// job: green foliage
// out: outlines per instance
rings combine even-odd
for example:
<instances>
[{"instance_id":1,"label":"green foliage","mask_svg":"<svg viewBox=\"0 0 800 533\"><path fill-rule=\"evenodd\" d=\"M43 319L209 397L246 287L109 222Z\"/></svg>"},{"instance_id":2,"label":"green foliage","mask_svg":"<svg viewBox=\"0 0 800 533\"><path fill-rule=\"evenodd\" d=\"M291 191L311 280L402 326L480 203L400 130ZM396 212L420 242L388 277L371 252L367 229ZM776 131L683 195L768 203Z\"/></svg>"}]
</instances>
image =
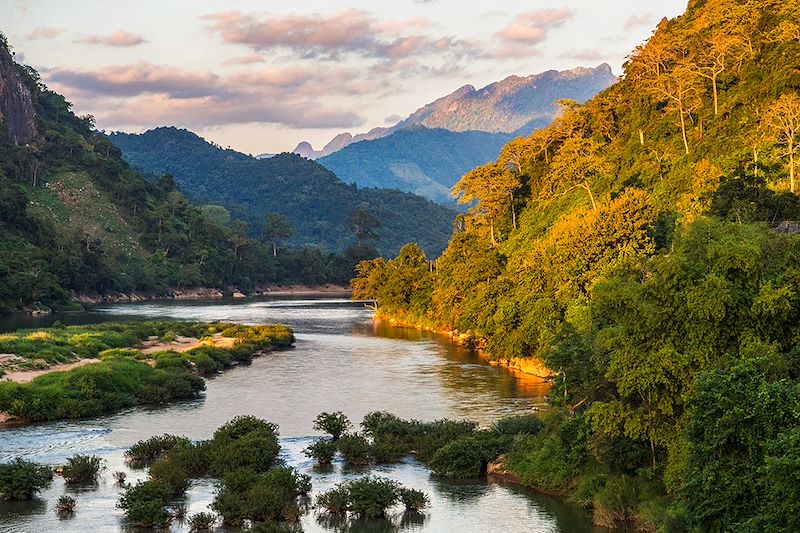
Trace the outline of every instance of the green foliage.
<instances>
[{"instance_id":1,"label":"green foliage","mask_svg":"<svg viewBox=\"0 0 800 533\"><path fill-rule=\"evenodd\" d=\"M451 441L434 452L429 463L431 470L438 475L455 478L475 478L486 473L487 464L509 449L510 441L509 437L490 431L479 431L469 436L461 437Z\"/></svg>"},{"instance_id":2,"label":"green foliage","mask_svg":"<svg viewBox=\"0 0 800 533\"><path fill-rule=\"evenodd\" d=\"M333 440L338 440L340 436L349 430L353 426L348 419L341 411L331 413L325 412L319 414L314 421L314 430L321 431L330 434Z\"/></svg>"},{"instance_id":3,"label":"green foliage","mask_svg":"<svg viewBox=\"0 0 800 533\"><path fill-rule=\"evenodd\" d=\"M145 463L154 461L164 454L172 450L177 447L184 447L191 444L187 438L166 434L157 436L138 441L125 451L125 456L128 461L140 463Z\"/></svg>"},{"instance_id":4,"label":"green foliage","mask_svg":"<svg viewBox=\"0 0 800 533\"><path fill-rule=\"evenodd\" d=\"M54 372L35 378L31 383L21 384L10 382L0 383L0 409L31 421L89 417L112 412L137 405L161 405L177 399L196 398L205 387L202 379L188 372L169 371L153 368L143 363L126 359L108 359L99 363L87 365L64 372Z\"/></svg>"},{"instance_id":5,"label":"green foliage","mask_svg":"<svg viewBox=\"0 0 800 533\"><path fill-rule=\"evenodd\" d=\"M363 189L343 183L323 166L294 154L282 154L262 160L212 145L191 132L174 128L157 128L140 135L116 133L109 137L131 165L153 175L172 174L183 190L199 201L225 206L257 231L268 213L282 213L295 229L291 244L315 246L340 252L352 243L345 216L355 209L363 209L379 216L382 226L378 245L381 252L395 253L405 242L418 241L429 252L436 253L443 249L449 234L455 211L410 194L388 189ZM240 265L256 274L255 266Z\"/></svg>"},{"instance_id":6,"label":"green foliage","mask_svg":"<svg viewBox=\"0 0 800 533\"><path fill-rule=\"evenodd\" d=\"M204 533L212 531L217 520L217 516L215 514L207 512L201 512L191 515L188 519L187 524L191 533Z\"/></svg>"},{"instance_id":7,"label":"green foliage","mask_svg":"<svg viewBox=\"0 0 800 533\"><path fill-rule=\"evenodd\" d=\"M346 462L352 465L368 465L370 461L372 453L371 446L365 437L358 434L352 433L343 435L338 439L337 444L339 451Z\"/></svg>"},{"instance_id":8,"label":"green foliage","mask_svg":"<svg viewBox=\"0 0 800 533\"><path fill-rule=\"evenodd\" d=\"M58 498L56 504L55 509L57 513L61 516L69 516L73 515L76 507L76 500L72 497L68 495L63 495Z\"/></svg>"},{"instance_id":9,"label":"green foliage","mask_svg":"<svg viewBox=\"0 0 800 533\"><path fill-rule=\"evenodd\" d=\"M385 516L386 512L400 500L402 493L414 505L424 506L428 496L418 491L409 491L394 481L368 476L341 483L329 491L320 495L317 500L317 504L331 514L340 515L349 512L360 518L381 518Z\"/></svg>"},{"instance_id":10,"label":"green foliage","mask_svg":"<svg viewBox=\"0 0 800 533\"><path fill-rule=\"evenodd\" d=\"M325 439L317 439L303 451L306 456L315 460L321 465L330 464L333 460L338 449L337 441Z\"/></svg>"},{"instance_id":11,"label":"green foliage","mask_svg":"<svg viewBox=\"0 0 800 533\"><path fill-rule=\"evenodd\" d=\"M292 469L283 467L273 469L261 474L245 469L231 471L223 476L211 508L221 515L225 524L232 525L240 525L246 520L257 522L282 521L295 521L301 516L297 498L309 490L308 481Z\"/></svg>"},{"instance_id":12,"label":"green foliage","mask_svg":"<svg viewBox=\"0 0 800 533\"><path fill-rule=\"evenodd\" d=\"M8 463L0 464L0 494L4 500L30 500L42 489L49 485L50 479L43 470L41 466L29 461L18 458Z\"/></svg>"},{"instance_id":13,"label":"green foliage","mask_svg":"<svg viewBox=\"0 0 800 533\"><path fill-rule=\"evenodd\" d=\"M62 475L67 484L73 484L96 483L102 469L104 468L102 459L96 456L76 455L68 458L66 464L63 466Z\"/></svg>"},{"instance_id":14,"label":"green foliage","mask_svg":"<svg viewBox=\"0 0 800 533\"><path fill-rule=\"evenodd\" d=\"M150 479L166 486L170 489L170 495L173 497L180 497L189 487L189 476L179 459L168 456L159 459L150 467L149 472Z\"/></svg>"},{"instance_id":15,"label":"green foliage","mask_svg":"<svg viewBox=\"0 0 800 533\"><path fill-rule=\"evenodd\" d=\"M132 525L137 527L157 529L167 527L173 519L166 507L172 493L170 487L163 482L150 480L152 481L140 481L135 485L126 487L116 506L123 510L127 521Z\"/></svg>"},{"instance_id":16,"label":"green foliage","mask_svg":"<svg viewBox=\"0 0 800 533\"><path fill-rule=\"evenodd\" d=\"M400 500L403 504L406 511L413 512L418 512L429 506L430 501L427 495L422 491L415 489L411 489L404 487L400 487L398 490Z\"/></svg>"}]
</instances>

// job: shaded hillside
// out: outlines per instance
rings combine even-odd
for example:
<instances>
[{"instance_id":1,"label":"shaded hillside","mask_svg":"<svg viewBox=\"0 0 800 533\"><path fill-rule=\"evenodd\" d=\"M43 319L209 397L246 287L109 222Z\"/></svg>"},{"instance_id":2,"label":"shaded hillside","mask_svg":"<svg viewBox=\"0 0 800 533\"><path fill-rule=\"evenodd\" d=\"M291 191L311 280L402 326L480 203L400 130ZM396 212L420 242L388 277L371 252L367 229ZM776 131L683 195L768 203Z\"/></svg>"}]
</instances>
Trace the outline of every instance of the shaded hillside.
<instances>
[{"instance_id":1,"label":"shaded hillside","mask_svg":"<svg viewBox=\"0 0 800 533\"><path fill-rule=\"evenodd\" d=\"M92 116L77 117L71 110L71 103L42 84L35 69L15 63L4 37L0 35L0 313L22 308L35 309L70 306L73 293L93 296L135 292L166 295L173 289L198 287L233 288L246 291L261 283L340 283L350 275L355 257L368 255L369 250L353 248L343 257L327 256L316 250L284 250L276 257L265 243L245 237L243 225L230 219L222 208L192 205L175 186L174 180L162 176L150 183L122 159L120 152L103 134L95 130Z\"/></svg>"},{"instance_id":2,"label":"shaded hillside","mask_svg":"<svg viewBox=\"0 0 800 533\"><path fill-rule=\"evenodd\" d=\"M316 163L294 154L282 154L263 160L212 145L193 133L175 128L158 128L139 135L120 133L111 134L110 140L121 149L126 160L135 167L151 174L171 174L185 191L198 201L223 205L255 227L259 227L268 212L279 212L288 217L295 229L292 242L298 245L319 245L331 250L341 250L355 242L347 222L348 213L356 209L363 209L377 216L383 225L378 231L380 238L376 245L382 253L394 253L406 242L416 241L434 254L443 249L450 235L455 212L414 195L393 190L363 189L342 183L333 173Z\"/></svg>"},{"instance_id":3,"label":"shaded hillside","mask_svg":"<svg viewBox=\"0 0 800 533\"><path fill-rule=\"evenodd\" d=\"M603 64L594 68L579 68L563 71L552 70L524 77L512 76L480 89L467 85L424 106L393 126L375 128L366 133L352 135L348 133L339 134L320 150L316 152L308 142L301 142L293 152L314 159L329 155L351 144L366 140L380 139L402 129L417 125L433 129L439 128L457 132L478 131L527 135L533 130L548 125L557 111L556 100L571 99L582 103L612 84L616 79L608 65Z\"/></svg>"},{"instance_id":4,"label":"shaded hillside","mask_svg":"<svg viewBox=\"0 0 800 533\"><path fill-rule=\"evenodd\" d=\"M454 200L449 191L467 170L495 159L499 154L501 147L512 137L506 134L478 132L459 132L415 126L400 130L380 139L354 143L328 156L321 158L318 162L335 173L344 183L354 183L361 187L393 188L413 193L443 204L453 204Z\"/></svg>"},{"instance_id":5,"label":"shaded hillside","mask_svg":"<svg viewBox=\"0 0 800 533\"><path fill-rule=\"evenodd\" d=\"M433 270L418 247L406 246L395 259L361 263L354 297L376 299L382 314L403 321L467 333L493 357L535 367L531 359L543 361L553 374L552 405L536 436L518 444L504 466L528 485L566 496L592 512L596 525L654 532L800 531L800 495L798 491L800 427L800 236L781 232L781 221L800 220L796 150L800 141L800 3L775 0L691 0L684 16L661 22L649 42L633 51L621 81L583 105L569 103L552 125L506 144L497 160L468 172L456 186L463 202L477 202Z\"/></svg>"}]
</instances>

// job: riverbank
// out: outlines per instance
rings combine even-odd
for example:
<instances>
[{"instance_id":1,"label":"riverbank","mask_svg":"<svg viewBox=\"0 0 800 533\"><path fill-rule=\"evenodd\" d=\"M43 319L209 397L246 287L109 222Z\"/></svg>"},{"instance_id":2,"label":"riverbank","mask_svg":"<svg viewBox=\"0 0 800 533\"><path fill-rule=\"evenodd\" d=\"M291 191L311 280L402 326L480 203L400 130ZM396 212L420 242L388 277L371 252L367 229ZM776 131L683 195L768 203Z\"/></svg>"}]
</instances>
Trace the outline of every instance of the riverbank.
<instances>
[{"instance_id":1,"label":"riverbank","mask_svg":"<svg viewBox=\"0 0 800 533\"><path fill-rule=\"evenodd\" d=\"M349 297L352 291L348 286L325 284L327 285L258 285L253 292L244 292L234 287L223 290L217 288L201 287L186 289L170 289L162 293L133 292L129 293L116 293L100 295L77 293L71 295L74 301L88 306L111 303L124 303L171 300L182 301L207 300L218 300L226 298L244 299L249 297L272 296L303 296L307 297L322 296L340 296ZM25 310L32 314L43 314L43 309Z\"/></svg>"},{"instance_id":2,"label":"riverbank","mask_svg":"<svg viewBox=\"0 0 800 533\"><path fill-rule=\"evenodd\" d=\"M291 347L295 339L292 330L284 326L245 326L223 323L162 322L112 323L18 331L0 336L0 348L5 366L1 368L5 381L0 382L0 427L38 421L88 417L106 414L137 405L162 405L171 401L195 398L206 388L202 376L212 375L275 349Z\"/></svg>"},{"instance_id":3,"label":"riverbank","mask_svg":"<svg viewBox=\"0 0 800 533\"><path fill-rule=\"evenodd\" d=\"M474 349L479 356L494 366L500 366L513 371L518 371L524 374L540 378L544 381L548 380L556 374L540 360L535 358L507 358L497 357L488 353L482 348L483 342L481 338L469 333L463 333L456 330L435 326L424 322L398 318L384 313L379 309L374 312L373 320L384 321L396 327L415 329L432 333L445 337L456 344Z\"/></svg>"}]
</instances>

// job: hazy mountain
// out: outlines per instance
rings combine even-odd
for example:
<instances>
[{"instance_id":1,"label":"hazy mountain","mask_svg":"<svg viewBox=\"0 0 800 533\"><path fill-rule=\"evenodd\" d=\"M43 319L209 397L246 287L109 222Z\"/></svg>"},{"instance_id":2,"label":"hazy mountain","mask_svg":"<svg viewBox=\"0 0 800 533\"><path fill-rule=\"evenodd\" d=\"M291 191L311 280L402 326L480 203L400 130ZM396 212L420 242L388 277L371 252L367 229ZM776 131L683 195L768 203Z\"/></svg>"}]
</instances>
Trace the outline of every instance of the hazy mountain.
<instances>
[{"instance_id":1,"label":"hazy mountain","mask_svg":"<svg viewBox=\"0 0 800 533\"><path fill-rule=\"evenodd\" d=\"M301 142L293 152L311 159L323 157L359 141L380 139L408 126L420 125L430 128L440 128L458 132L474 130L478 131L527 134L534 129L546 126L557 111L554 102L563 98L584 102L615 82L616 78L606 63L594 68L580 67L564 71L551 70L525 77L513 76L480 89L467 85L422 107L405 119L390 127L375 128L366 133L353 136L349 133L339 134L321 150L315 151L309 142Z\"/></svg>"},{"instance_id":2,"label":"hazy mountain","mask_svg":"<svg viewBox=\"0 0 800 533\"><path fill-rule=\"evenodd\" d=\"M316 161L329 169L347 183L354 183L361 187L393 188L414 193L443 204L450 204L454 202L449 190L465 172L495 159L503 145L511 138L511 134L474 131L464 132L454 132L439 128L432 129L421 126L414 126L402 129L382 138L354 143L330 155L321 158Z\"/></svg>"}]
</instances>

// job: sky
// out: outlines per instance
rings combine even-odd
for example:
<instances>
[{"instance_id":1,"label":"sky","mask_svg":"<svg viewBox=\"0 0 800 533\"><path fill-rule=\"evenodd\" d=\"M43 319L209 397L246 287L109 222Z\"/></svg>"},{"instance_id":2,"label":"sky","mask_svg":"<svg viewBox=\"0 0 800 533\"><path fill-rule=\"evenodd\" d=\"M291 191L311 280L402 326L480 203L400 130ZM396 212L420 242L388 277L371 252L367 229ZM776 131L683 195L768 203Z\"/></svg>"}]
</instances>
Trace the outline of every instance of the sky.
<instances>
[{"instance_id":1,"label":"sky","mask_svg":"<svg viewBox=\"0 0 800 533\"><path fill-rule=\"evenodd\" d=\"M337 0L0 0L0 28L15 49L16 60L37 68L46 84L72 101L76 114L94 114L99 130L139 132L166 124L187 128L220 145L253 154L288 151L305 139L318 149L343 130L356 133L397 122L420 107L467 84L479 88L506 77L608 63L617 75L630 51L648 38L660 18L677 16L685 10L686 0L495 0L491 2L462 0L341 1Z\"/></svg>"}]
</instances>

